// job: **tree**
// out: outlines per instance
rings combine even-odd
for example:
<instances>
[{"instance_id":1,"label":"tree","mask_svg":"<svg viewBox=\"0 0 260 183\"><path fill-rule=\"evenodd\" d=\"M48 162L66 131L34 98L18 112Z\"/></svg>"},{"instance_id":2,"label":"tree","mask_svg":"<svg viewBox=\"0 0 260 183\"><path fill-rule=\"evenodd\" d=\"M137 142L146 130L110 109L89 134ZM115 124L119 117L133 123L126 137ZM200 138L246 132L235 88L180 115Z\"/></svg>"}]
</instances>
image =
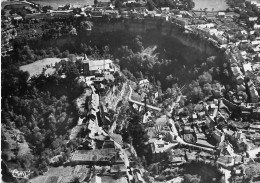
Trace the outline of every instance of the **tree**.
<instances>
[{"instance_id":1,"label":"tree","mask_svg":"<svg viewBox=\"0 0 260 183\"><path fill-rule=\"evenodd\" d=\"M145 130L141 124L141 114L135 113L131 116L128 127L128 131L133 140L133 145L135 148L138 155L138 156L142 157L145 153L145 149L146 149L145 143L148 141L148 137Z\"/></svg>"},{"instance_id":2,"label":"tree","mask_svg":"<svg viewBox=\"0 0 260 183\"><path fill-rule=\"evenodd\" d=\"M203 85L203 91L205 95L212 95L211 89L212 91L211 85L208 83L207 83Z\"/></svg>"},{"instance_id":3,"label":"tree","mask_svg":"<svg viewBox=\"0 0 260 183\"><path fill-rule=\"evenodd\" d=\"M201 84L202 86L207 83L211 83L212 82L212 78L211 74L207 73L209 72L205 72L201 75L200 75L198 79L199 79L200 86Z\"/></svg>"},{"instance_id":4,"label":"tree","mask_svg":"<svg viewBox=\"0 0 260 183\"><path fill-rule=\"evenodd\" d=\"M184 0L183 2L185 6L186 11L187 10L190 10L194 8L195 6L195 2L194 4L193 0Z\"/></svg>"},{"instance_id":5,"label":"tree","mask_svg":"<svg viewBox=\"0 0 260 183\"><path fill-rule=\"evenodd\" d=\"M69 80L73 80L80 75L79 72L79 71L76 66L73 62L67 62L67 65L65 67L65 72L66 76Z\"/></svg>"},{"instance_id":6,"label":"tree","mask_svg":"<svg viewBox=\"0 0 260 183\"><path fill-rule=\"evenodd\" d=\"M132 42L132 47L134 52L139 52L143 51L144 47L143 49L142 41L142 37L139 35L137 35Z\"/></svg>"},{"instance_id":7,"label":"tree","mask_svg":"<svg viewBox=\"0 0 260 183\"><path fill-rule=\"evenodd\" d=\"M63 58L68 58L69 54L69 51L67 50L63 52L62 55Z\"/></svg>"},{"instance_id":8,"label":"tree","mask_svg":"<svg viewBox=\"0 0 260 183\"><path fill-rule=\"evenodd\" d=\"M247 93L242 91L239 91L238 94L238 96L242 96L243 100L246 101L247 101L248 97Z\"/></svg>"},{"instance_id":9,"label":"tree","mask_svg":"<svg viewBox=\"0 0 260 183\"><path fill-rule=\"evenodd\" d=\"M184 174L184 183L199 183L200 182L200 178L195 175L188 174Z\"/></svg>"},{"instance_id":10,"label":"tree","mask_svg":"<svg viewBox=\"0 0 260 183\"><path fill-rule=\"evenodd\" d=\"M171 82L173 79L173 78L172 74L171 74L167 76L166 79L170 84Z\"/></svg>"},{"instance_id":11,"label":"tree","mask_svg":"<svg viewBox=\"0 0 260 183\"><path fill-rule=\"evenodd\" d=\"M42 11L46 13L48 10L52 10L54 8L52 6L48 5L42 7Z\"/></svg>"},{"instance_id":12,"label":"tree","mask_svg":"<svg viewBox=\"0 0 260 183\"><path fill-rule=\"evenodd\" d=\"M68 56L68 60L72 62L76 61L76 57L75 54L69 54Z\"/></svg>"},{"instance_id":13,"label":"tree","mask_svg":"<svg viewBox=\"0 0 260 183\"><path fill-rule=\"evenodd\" d=\"M77 176L75 176L73 177L71 182L74 183L80 183L80 178Z\"/></svg>"},{"instance_id":14,"label":"tree","mask_svg":"<svg viewBox=\"0 0 260 183\"><path fill-rule=\"evenodd\" d=\"M56 47L55 46L54 53L57 57L58 56L60 55L60 50Z\"/></svg>"},{"instance_id":15,"label":"tree","mask_svg":"<svg viewBox=\"0 0 260 183\"><path fill-rule=\"evenodd\" d=\"M28 169L32 167L33 159L33 155L31 154L26 154L18 156L17 155L17 159L20 163L22 167L23 168L27 170Z\"/></svg>"},{"instance_id":16,"label":"tree","mask_svg":"<svg viewBox=\"0 0 260 183\"><path fill-rule=\"evenodd\" d=\"M115 8L116 8L120 9L122 6L122 1L120 0L115 0Z\"/></svg>"}]
</instances>

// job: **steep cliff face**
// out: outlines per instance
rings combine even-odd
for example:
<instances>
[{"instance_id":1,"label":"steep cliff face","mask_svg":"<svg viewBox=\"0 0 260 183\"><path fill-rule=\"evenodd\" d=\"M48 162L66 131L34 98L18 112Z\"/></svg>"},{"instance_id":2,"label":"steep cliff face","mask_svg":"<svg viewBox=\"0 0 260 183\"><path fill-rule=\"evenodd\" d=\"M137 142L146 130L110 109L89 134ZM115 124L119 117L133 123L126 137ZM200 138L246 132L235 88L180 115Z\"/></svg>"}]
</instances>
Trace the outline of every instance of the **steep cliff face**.
<instances>
[{"instance_id":1,"label":"steep cliff face","mask_svg":"<svg viewBox=\"0 0 260 183\"><path fill-rule=\"evenodd\" d=\"M121 31L134 34L146 35L149 34L155 35L162 36L169 38L173 41L181 45L184 50L180 53L185 59L190 60L190 55L193 58L201 57L202 55L205 56L220 55L220 49L213 45L205 38L199 37L194 33L188 32L181 28L171 23L165 22L161 20L123 20L116 22L95 22L93 27L92 32L99 33L114 32Z\"/></svg>"}]
</instances>

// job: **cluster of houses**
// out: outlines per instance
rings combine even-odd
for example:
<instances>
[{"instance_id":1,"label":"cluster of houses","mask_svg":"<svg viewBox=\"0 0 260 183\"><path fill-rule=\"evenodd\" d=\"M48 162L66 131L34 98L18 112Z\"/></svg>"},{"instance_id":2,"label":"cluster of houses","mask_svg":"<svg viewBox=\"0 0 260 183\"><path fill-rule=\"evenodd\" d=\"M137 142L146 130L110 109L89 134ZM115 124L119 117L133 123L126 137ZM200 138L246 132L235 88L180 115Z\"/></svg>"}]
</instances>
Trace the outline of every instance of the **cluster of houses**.
<instances>
[{"instance_id":1,"label":"cluster of houses","mask_svg":"<svg viewBox=\"0 0 260 183\"><path fill-rule=\"evenodd\" d=\"M148 144L150 156L149 163L160 162L165 159L172 168L176 167L190 161L216 162L222 168L241 172L239 165L248 165L251 163L251 159L257 158L257 156L260 152L259 143L260 145L260 123L256 120L259 120L259 102L251 94L247 101L235 102L223 98L223 93L220 93L218 98L204 102L198 103L191 113L187 114L184 109L179 107L178 103L181 97L178 97L173 105L176 111L173 114L174 124L170 122L168 116L162 116L156 119L155 113L150 110L145 113L143 123L145 124L149 138ZM138 85L145 90L152 88L147 86L150 81L141 80ZM243 118L239 119L232 117L232 113L239 113L237 114ZM243 125L235 125L239 123L248 123L248 129ZM244 64L245 72L252 71L247 67L249 66ZM172 126L176 126L177 133L174 133ZM245 118L245 111L249 112L248 118ZM254 121L249 123L245 119ZM244 75L241 71L239 74ZM240 82L237 78L236 82ZM244 172L240 174L243 176ZM179 152L182 147L181 153Z\"/></svg>"},{"instance_id":2,"label":"cluster of houses","mask_svg":"<svg viewBox=\"0 0 260 183\"><path fill-rule=\"evenodd\" d=\"M52 19L53 17L74 16L75 18L80 17L90 18L93 20L104 19L108 20L117 19L137 19L161 21L163 20L167 22L175 24L180 27L195 31L198 33L207 34L214 37L214 38L218 43L223 44L227 42L225 36L223 35L223 31L218 31L217 29L213 29L215 24L211 23L208 23L204 20L210 17L210 13L206 13L208 14L203 16L201 11L199 16L198 12L192 11L179 11L178 9L172 10L168 7L162 7L161 9L157 9L153 11L148 11L145 6L147 2L135 1L128 1L124 4L130 4L134 2L141 5L122 8L120 11L112 4L110 2L106 3L99 3L93 6L75 7L71 5L66 5L58 8L58 10L49 10L47 13L36 11L29 12L23 17L19 15L15 15L15 19L23 20L23 18L28 19ZM226 18L228 14L227 15L223 12L215 12L214 16L220 18ZM25 5L27 9L30 7L35 9L36 5L24 2L19 2L19 4ZM4 8L9 11L13 6L9 7L9 4ZM17 9L24 7L22 6L14 7ZM175 3L183 3L180 1L175 1ZM204 21L204 23L200 22Z\"/></svg>"},{"instance_id":3,"label":"cluster of houses","mask_svg":"<svg viewBox=\"0 0 260 183\"><path fill-rule=\"evenodd\" d=\"M226 29L221 28L222 20L226 20L233 21L233 17L238 17L239 15L233 11L229 12L203 11L181 11L177 9L170 10L170 7L163 7L160 9L156 9L153 11L148 11L146 7L145 8L146 2L144 1L128 1L123 3L128 4L139 4L138 6L136 5L128 7L129 6L125 6L119 11L114 5L109 2L101 2L93 6L76 7L69 4L69 5L62 6L55 10L50 10L46 13L37 11L36 13L37 8L36 5L28 3L26 2L19 2L19 5L20 6L11 6L7 5L4 9L9 10L13 7L18 8L25 8L20 4L26 6L27 9L35 9L35 11L32 11L23 17L19 15L13 15L12 19L22 20L23 18L28 19L52 19L53 17L74 16L75 18L80 17L84 17L88 19L96 20L101 19L111 20L132 19L141 19L149 21L149 20L162 21L168 22L176 25L184 29L195 33L200 34L209 38L218 45L224 47L228 45L230 37L234 36L224 30ZM257 17L249 17L249 21L257 22ZM183 3L180 1L175 1L175 3ZM255 23L256 28L258 23ZM256 49L258 48L256 45Z\"/></svg>"}]
</instances>

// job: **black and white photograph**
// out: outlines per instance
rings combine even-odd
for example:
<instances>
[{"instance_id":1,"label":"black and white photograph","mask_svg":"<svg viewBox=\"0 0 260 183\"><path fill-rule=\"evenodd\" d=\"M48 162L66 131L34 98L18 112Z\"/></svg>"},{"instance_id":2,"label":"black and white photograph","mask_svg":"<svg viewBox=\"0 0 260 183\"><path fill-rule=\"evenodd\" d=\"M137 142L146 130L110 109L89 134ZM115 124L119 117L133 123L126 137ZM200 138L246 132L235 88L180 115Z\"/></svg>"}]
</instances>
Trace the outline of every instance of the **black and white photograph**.
<instances>
[{"instance_id":1,"label":"black and white photograph","mask_svg":"<svg viewBox=\"0 0 260 183\"><path fill-rule=\"evenodd\" d=\"M6 183L260 183L260 0L1 0L1 182Z\"/></svg>"}]
</instances>

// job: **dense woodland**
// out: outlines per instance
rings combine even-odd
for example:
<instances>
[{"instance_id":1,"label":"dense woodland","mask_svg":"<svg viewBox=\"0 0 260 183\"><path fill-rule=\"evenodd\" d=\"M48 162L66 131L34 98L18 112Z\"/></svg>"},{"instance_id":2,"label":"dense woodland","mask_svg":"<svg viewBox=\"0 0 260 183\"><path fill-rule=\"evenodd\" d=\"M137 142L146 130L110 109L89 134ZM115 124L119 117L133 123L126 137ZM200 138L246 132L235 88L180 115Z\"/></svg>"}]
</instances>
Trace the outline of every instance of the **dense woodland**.
<instances>
[{"instance_id":1,"label":"dense woodland","mask_svg":"<svg viewBox=\"0 0 260 183\"><path fill-rule=\"evenodd\" d=\"M28 143L30 149L30 153L19 155L22 149L10 147L2 132L2 157L7 163L10 168L20 168L25 170L29 168L38 172L45 171L51 157L58 155L62 151L67 152L64 155L64 160L68 157L73 145L71 147L66 144L70 130L76 124L78 116L77 112L73 104L73 100L83 92L83 87L75 85L71 76L73 62L68 68L66 74L69 77L65 80L56 75L48 78L42 75L34 78L27 82L28 77L28 73L20 71L14 66L2 69L2 124L5 130L10 128L17 129L24 134L25 141ZM10 157L10 152L14 152L15 157Z\"/></svg>"}]
</instances>

